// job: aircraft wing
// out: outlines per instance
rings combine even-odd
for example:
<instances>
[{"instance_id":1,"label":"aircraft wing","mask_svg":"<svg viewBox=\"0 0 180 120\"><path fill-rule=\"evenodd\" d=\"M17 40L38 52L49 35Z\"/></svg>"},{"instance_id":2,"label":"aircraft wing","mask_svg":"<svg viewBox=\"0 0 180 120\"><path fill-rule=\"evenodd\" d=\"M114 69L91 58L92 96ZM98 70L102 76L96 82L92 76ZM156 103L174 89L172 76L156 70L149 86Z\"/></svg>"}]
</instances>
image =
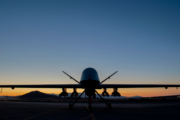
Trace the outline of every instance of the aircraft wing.
<instances>
[{"instance_id":1,"label":"aircraft wing","mask_svg":"<svg viewBox=\"0 0 180 120\"><path fill-rule=\"evenodd\" d=\"M101 84L97 86L97 89L106 88L150 88L165 87L167 89L169 87L180 87L180 85L176 84L178 85L174 84L175 85L171 84Z\"/></svg>"},{"instance_id":2,"label":"aircraft wing","mask_svg":"<svg viewBox=\"0 0 180 120\"><path fill-rule=\"evenodd\" d=\"M41 84L39 85L0 85L0 88L13 88L11 89L18 88L82 88L84 87L80 84Z\"/></svg>"}]
</instances>

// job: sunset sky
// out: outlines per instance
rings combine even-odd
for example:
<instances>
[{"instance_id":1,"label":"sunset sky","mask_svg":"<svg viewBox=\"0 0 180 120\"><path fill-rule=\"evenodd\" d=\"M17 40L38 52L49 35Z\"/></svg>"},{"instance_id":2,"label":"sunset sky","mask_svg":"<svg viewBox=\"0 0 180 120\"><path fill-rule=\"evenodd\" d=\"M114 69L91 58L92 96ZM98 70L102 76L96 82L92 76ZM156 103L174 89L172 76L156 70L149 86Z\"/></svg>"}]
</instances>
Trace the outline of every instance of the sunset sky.
<instances>
[{"instance_id":1,"label":"sunset sky","mask_svg":"<svg viewBox=\"0 0 180 120\"><path fill-rule=\"evenodd\" d=\"M90 0L74 0L70 1L46 0L0 0L0 85L15 84L77 84L61 72L66 72L75 78L79 80L84 69L88 67L92 67L96 69L101 80L102 80L117 70L119 72L110 79L103 83L108 84L180 84L180 0ZM118 89L122 96L149 96L172 95L180 94L180 90L175 88L149 88L143 89L140 88L136 89ZM24 89L16 88L12 90L9 88L3 88L3 92L0 95L20 95L35 90L48 93L60 93L62 89ZM67 91L72 92L72 88ZM82 88L77 91L82 92ZM112 89L107 90L111 93Z\"/></svg>"}]
</instances>

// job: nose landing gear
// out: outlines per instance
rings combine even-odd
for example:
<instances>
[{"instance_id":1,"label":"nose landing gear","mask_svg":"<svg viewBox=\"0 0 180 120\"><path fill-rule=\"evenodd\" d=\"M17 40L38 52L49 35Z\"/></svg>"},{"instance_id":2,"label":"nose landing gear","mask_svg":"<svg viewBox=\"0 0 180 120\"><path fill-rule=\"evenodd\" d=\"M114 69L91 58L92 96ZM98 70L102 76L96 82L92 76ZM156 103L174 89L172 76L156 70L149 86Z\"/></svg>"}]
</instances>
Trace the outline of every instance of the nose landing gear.
<instances>
[{"instance_id":1,"label":"nose landing gear","mask_svg":"<svg viewBox=\"0 0 180 120\"><path fill-rule=\"evenodd\" d=\"M73 103L69 103L69 109L73 109L72 108L77 101L82 95L85 91L86 90L84 90L79 97L77 97L75 101ZM103 96L99 95L99 94L95 89L95 91L102 100L104 101L108 108L112 108L111 105L111 103L107 103L105 99L101 97ZM88 109L90 112L92 108L91 101L92 103L91 97L93 96L89 96L89 102L88 100L89 106L88 104Z\"/></svg>"},{"instance_id":2,"label":"nose landing gear","mask_svg":"<svg viewBox=\"0 0 180 120\"><path fill-rule=\"evenodd\" d=\"M91 104L91 96L89 96L89 102L88 109L90 112L92 107Z\"/></svg>"}]
</instances>

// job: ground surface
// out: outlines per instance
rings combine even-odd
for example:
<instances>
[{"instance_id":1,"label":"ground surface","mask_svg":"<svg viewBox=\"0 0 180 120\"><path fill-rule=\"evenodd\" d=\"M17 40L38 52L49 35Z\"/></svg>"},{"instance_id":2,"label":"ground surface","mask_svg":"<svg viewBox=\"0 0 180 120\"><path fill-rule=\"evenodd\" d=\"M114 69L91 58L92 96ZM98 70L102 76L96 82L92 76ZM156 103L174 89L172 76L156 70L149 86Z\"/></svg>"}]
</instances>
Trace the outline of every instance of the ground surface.
<instances>
[{"instance_id":1,"label":"ground surface","mask_svg":"<svg viewBox=\"0 0 180 120\"><path fill-rule=\"evenodd\" d=\"M114 119L128 120L135 119L142 120L146 119L147 120L161 120L159 119L168 120L180 120L180 102L132 102L116 103L112 103L112 109L107 108L105 104L103 103L93 103L92 106L93 107L91 113L89 110L88 112L87 103L77 103L72 110L67 109L68 105L68 103L54 103L32 102L16 102L0 101L0 120L60 120L58 119L65 120L116 120Z\"/></svg>"}]
</instances>

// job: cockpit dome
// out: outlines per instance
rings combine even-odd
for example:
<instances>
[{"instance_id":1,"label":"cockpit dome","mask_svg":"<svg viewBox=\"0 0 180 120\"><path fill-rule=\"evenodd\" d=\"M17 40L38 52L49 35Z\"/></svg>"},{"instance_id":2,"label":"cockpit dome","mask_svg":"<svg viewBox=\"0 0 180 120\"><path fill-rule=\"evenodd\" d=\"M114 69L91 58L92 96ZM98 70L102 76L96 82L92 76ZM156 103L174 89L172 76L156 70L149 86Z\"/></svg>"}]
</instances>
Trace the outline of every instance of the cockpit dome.
<instances>
[{"instance_id":1,"label":"cockpit dome","mask_svg":"<svg viewBox=\"0 0 180 120\"><path fill-rule=\"evenodd\" d=\"M91 67L87 68L82 72L81 81L86 80L92 79L90 80L95 80L99 81L99 79L97 71L93 68L89 68Z\"/></svg>"}]
</instances>

